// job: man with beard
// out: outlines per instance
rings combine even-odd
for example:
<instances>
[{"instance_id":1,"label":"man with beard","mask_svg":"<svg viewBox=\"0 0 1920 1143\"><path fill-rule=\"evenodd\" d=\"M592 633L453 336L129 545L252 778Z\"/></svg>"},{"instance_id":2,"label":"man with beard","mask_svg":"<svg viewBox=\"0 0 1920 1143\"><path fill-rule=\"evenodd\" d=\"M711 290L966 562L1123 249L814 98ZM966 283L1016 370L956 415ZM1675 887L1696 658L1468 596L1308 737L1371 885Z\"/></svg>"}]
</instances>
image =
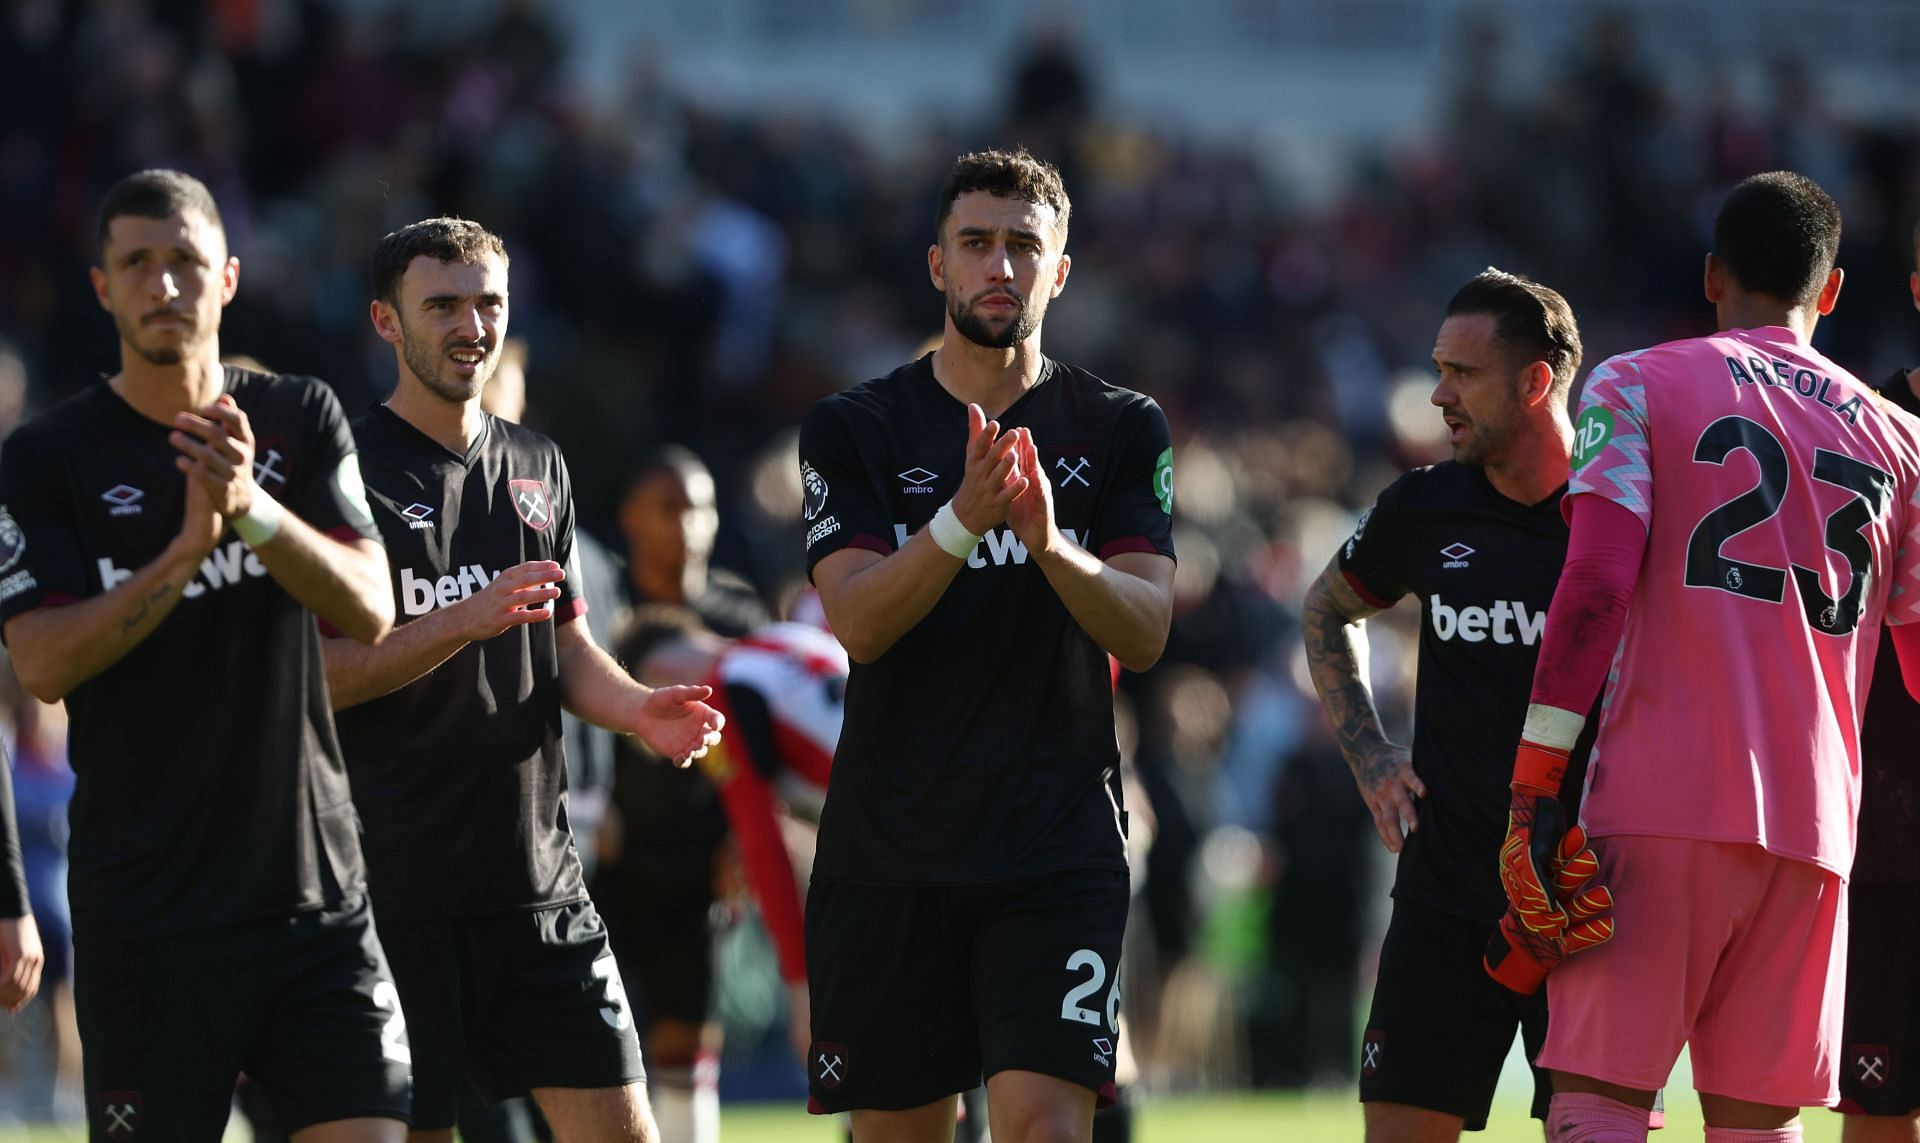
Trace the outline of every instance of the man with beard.
<instances>
[{"instance_id":1,"label":"man with beard","mask_svg":"<svg viewBox=\"0 0 1920 1143\"><path fill-rule=\"evenodd\" d=\"M1506 824L1508 766L1500 754L1521 727L1543 625L1565 554L1568 529L1561 516L1573 436L1566 399L1583 352L1574 315L1561 294L1523 277L1488 268L1464 285L1449 303L1431 356L1438 379L1431 397L1449 427L1454 460L1408 472L1382 492L1306 595L1301 620L1310 670L1335 735L1384 847L1399 855L1392 913L1362 1049L1360 1090L1368 1140L1434 1143L1484 1128L1498 1078L1518 1026L1531 1061L1546 1036L1547 1000L1537 987L1521 997L1487 976L1481 957L1506 907L1495 864ZM1409 595L1418 597L1423 615L1412 751L1386 739L1365 678L1364 620ZM1547 1075L1535 1069L1532 1113L1544 1120L1551 1092Z\"/></svg>"},{"instance_id":2,"label":"man with beard","mask_svg":"<svg viewBox=\"0 0 1920 1143\"><path fill-rule=\"evenodd\" d=\"M991 1136L1004 1141L1089 1137L1097 1100L1112 1101L1119 1012L1118 963L1128 897L1108 654L1133 671L1151 667L1164 647L1172 612L1171 451L1169 426L1155 403L1041 354L1040 322L1068 279L1068 199L1056 170L1022 151L973 153L958 160L940 197L928 273L948 304L943 340L933 354L814 406L800 440L808 562L828 621L852 660L844 721L822 819L805 925L814 1032L807 1062L814 1110L850 1110L856 1141L951 1139L955 1095L988 1077Z\"/></svg>"},{"instance_id":3,"label":"man with beard","mask_svg":"<svg viewBox=\"0 0 1920 1143\"><path fill-rule=\"evenodd\" d=\"M326 639L326 670L364 831L375 909L414 1037L414 1138L451 1140L463 1071L489 1099L532 1094L560 1140L653 1140L639 1045L604 927L588 897L567 825L561 707L596 725L637 734L663 756L683 762L717 741L721 722L704 687L648 688L632 681L590 637L574 554L574 521L567 468L552 441L481 411L481 392L497 364L508 321L507 255L501 240L474 222L439 217L413 224L383 238L373 258L371 322L395 350L400 375L392 398L356 422L376 517L387 541L400 622L378 648Z\"/></svg>"},{"instance_id":4,"label":"man with beard","mask_svg":"<svg viewBox=\"0 0 1920 1143\"><path fill-rule=\"evenodd\" d=\"M156 169L121 180L101 204L95 293L119 330L120 372L20 428L0 458L0 610L18 679L39 700L68 702L74 789L69 850L77 1009L93 1138L218 1139L240 1071L257 1081L296 1141L399 1140L408 1111L406 1029L371 922L348 782L328 709L315 616L367 643L386 635L393 615L379 535L366 505L352 439L335 397L321 381L221 366L219 321L240 280L211 194L195 178Z\"/></svg>"}]
</instances>

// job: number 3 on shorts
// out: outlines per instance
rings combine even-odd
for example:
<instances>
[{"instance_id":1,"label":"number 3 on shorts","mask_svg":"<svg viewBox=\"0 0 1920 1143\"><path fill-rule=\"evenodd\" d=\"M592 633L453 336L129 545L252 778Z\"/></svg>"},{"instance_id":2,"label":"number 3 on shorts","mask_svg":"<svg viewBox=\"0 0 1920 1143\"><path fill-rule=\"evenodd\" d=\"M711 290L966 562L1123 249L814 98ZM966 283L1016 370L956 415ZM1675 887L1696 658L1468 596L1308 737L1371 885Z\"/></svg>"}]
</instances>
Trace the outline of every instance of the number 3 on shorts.
<instances>
[{"instance_id":1,"label":"number 3 on shorts","mask_svg":"<svg viewBox=\"0 0 1920 1143\"><path fill-rule=\"evenodd\" d=\"M1086 980L1076 985L1065 994L1061 1007L1061 1019L1097 1026L1102 1022L1100 1012L1081 1006L1079 1002L1097 993L1107 980L1107 970L1103 958L1092 949L1079 949L1071 955L1065 966L1070 971L1087 970L1090 974ZM1117 1034L1120 999L1119 981L1117 974L1107 994L1105 1021L1110 1031Z\"/></svg>"},{"instance_id":2,"label":"number 3 on shorts","mask_svg":"<svg viewBox=\"0 0 1920 1143\"><path fill-rule=\"evenodd\" d=\"M615 959L611 954L594 961L591 968L592 976L603 982L606 1004L601 1007L600 1014L606 1023L617 1030L623 1030L632 1024L627 998Z\"/></svg>"}]
</instances>

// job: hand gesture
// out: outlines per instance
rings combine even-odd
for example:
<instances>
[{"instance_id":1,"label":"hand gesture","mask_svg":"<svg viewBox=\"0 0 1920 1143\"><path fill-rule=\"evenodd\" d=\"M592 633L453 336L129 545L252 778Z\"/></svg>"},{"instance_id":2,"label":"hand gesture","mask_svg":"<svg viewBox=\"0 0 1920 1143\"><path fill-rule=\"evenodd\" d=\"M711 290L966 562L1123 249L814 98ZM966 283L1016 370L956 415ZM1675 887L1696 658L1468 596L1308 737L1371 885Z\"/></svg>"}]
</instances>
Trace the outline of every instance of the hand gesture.
<instances>
[{"instance_id":1,"label":"hand gesture","mask_svg":"<svg viewBox=\"0 0 1920 1143\"><path fill-rule=\"evenodd\" d=\"M185 480L185 493L182 523L179 538L193 551L202 555L209 553L216 547L226 527L226 520L214 507L212 496L203 482L188 474ZM185 457L176 463L186 464Z\"/></svg>"},{"instance_id":2,"label":"hand gesture","mask_svg":"<svg viewBox=\"0 0 1920 1143\"><path fill-rule=\"evenodd\" d=\"M1426 788L1413 768L1410 750L1390 743L1384 743L1370 752L1355 774L1355 781L1373 820L1374 827L1384 846L1392 853L1399 853L1404 845L1403 825L1408 833L1418 828L1418 817L1413 799L1426 797Z\"/></svg>"},{"instance_id":3,"label":"hand gesture","mask_svg":"<svg viewBox=\"0 0 1920 1143\"><path fill-rule=\"evenodd\" d=\"M1014 448L1016 476L1024 482L1024 487L1009 506L1007 517L1014 534L1029 551L1037 554L1053 549L1056 532L1050 480L1040 462L1030 429L1024 427L1013 430L1016 441Z\"/></svg>"},{"instance_id":4,"label":"hand gesture","mask_svg":"<svg viewBox=\"0 0 1920 1143\"><path fill-rule=\"evenodd\" d=\"M713 694L709 686L681 686L657 687L641 703L633 731L651 748L683 768L719 743L725 722L724 716L703 701Z\"/></svg>"},{"instance_id":5,"label":"hand gesture","mask_svg":"<svg viewBox=\"0 0 1920 1143\"><path fill-rule=\"evenodd\" d=\"M560 594L558 583L566 578L565 570L557 562L534 559L504 570L480 589L448 610L459 616L468 641L482 641L499 635L513 626L549 621L553 615L551 604Z\"/></svg>"},{"instance_id":6,"label":"hand gesture","mask_svg":"<svg viewBox=\"0 0 1920 1143\"><path fill-rule=\"evenodd\" d=\"M988 420L978 404L968 404L968 439L962 483L952 500L955 516L968 532L980 535L1007 520L1008 505L1026 488L1024 482L1015 471L1015 433L1001 434L998 422Z\"/></svg>"},{"instance_id":7,"label":"hand gesture","mask_svg":"<svg viewBox=\"0 0 1920 1143\"><path fill-rule=\"evenodd\" d=\"M176 467L206 489L215 511L228 518L248 514L257 490L253 475L254 439L247 416L227 394L223 394L197 414L185 411L175 416L176 431L170 434L169 441L182 455L176 459Z\"/></svg>"},{"instance_id":8,"label":"hand gesture","mask_svg":"<svg viewBox=\"0 0 1920 1143\"><path fill-rule=\"evenodd\" d=\"M12 1013L18 1013L37 993L44 961L44 952L34 918L29 916L0 920L0 1006Z\"/></svg>"}]
</instances>

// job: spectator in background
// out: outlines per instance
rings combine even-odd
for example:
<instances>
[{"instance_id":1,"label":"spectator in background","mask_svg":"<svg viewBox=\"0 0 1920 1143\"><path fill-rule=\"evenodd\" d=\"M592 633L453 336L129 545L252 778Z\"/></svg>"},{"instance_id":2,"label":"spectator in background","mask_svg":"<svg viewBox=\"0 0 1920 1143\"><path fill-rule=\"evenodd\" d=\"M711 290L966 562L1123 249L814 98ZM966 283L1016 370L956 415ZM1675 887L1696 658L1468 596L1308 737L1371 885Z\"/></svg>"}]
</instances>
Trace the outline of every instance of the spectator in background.
<instances>
[{"instance_id":1,"label":"spectator in background","mask_svg":"<svg viewBox=\"0 0 1920 1143\"><path fill-rule=\"evenodd\" d=\"M627 546L626 584L632 604L663 603L689 607L714 633L736 639L771 619L763 599L746 579L711 563L719 521L713 477L704 462L689 449L668 443L645 451L633 465L617 520Z\"/></svg>"},{"instance_id":2,"label":"spectator in background","mask_svg":"<svg viewBox=\"0 0 1920 1143\"><path fill-rule=\"evenodd\" d=\"M703 1143L717 1138L719 1026L713 1021L716 886L728 833L726 816L712 783L696 770L670 768L644 748L625 740L616 745L617 767L595 892L644 1021L644 1046L651 1067L652 1097L665 1134ZM709 564L718 520L712 476L697 456L681 446L665 445L645 453L637 463L618 517L628 548L627 585L635 607L663 604L687 607L718 635L737 638L768 621L767 608L747 581Z\"/></svg>"}]
</instances>

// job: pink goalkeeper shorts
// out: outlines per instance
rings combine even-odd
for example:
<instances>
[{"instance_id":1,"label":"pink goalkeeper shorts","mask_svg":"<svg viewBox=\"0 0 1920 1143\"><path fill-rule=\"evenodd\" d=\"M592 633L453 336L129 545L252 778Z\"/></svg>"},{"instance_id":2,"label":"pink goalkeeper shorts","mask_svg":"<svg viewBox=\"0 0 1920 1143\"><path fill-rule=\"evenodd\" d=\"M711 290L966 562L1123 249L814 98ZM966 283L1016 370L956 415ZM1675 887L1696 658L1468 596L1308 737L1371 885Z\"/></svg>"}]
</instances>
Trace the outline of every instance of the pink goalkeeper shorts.
<instances>
[{"instance_id":1,"label":"pink goalkeeper shorts","mask_svg":"<svg viewBox=\"0 0 1920 1143\"><path fill-rule=\"evenodd\" d=\"M1847 896L1842 878L1809 863L1772 855L1757 845L1635 835L1595 839L1601 875L1615 897L1613 940L1567 959L1548 977L1549 1031L1538 1065L1638 1089L1657 1089L1666 1083L1683 1043L1690 1046L1696 1090L1769 1105L1800 1107L1835 1103L1845 994Z\"/></svg>"}]
</instances>

